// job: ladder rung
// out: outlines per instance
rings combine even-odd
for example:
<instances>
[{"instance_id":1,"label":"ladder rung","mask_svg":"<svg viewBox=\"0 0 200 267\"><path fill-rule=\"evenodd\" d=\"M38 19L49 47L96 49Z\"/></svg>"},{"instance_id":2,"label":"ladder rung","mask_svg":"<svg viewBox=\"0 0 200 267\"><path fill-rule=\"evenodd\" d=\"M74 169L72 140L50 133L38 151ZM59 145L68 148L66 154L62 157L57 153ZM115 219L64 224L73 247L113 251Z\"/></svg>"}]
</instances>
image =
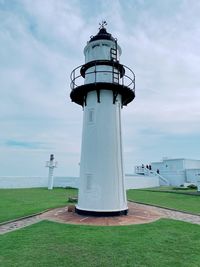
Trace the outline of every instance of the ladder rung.
<instances>
[{"instance_id":1,"label":"ladder rung","mask_svg":"<svg viewBox=\"0 0 200 267\"><path fill-rule=\"evenodd\" d=\"M110 55L112 60L117 60L117 50L118 49L112 48L110 50Z\"/></svg>"}]
</instances>

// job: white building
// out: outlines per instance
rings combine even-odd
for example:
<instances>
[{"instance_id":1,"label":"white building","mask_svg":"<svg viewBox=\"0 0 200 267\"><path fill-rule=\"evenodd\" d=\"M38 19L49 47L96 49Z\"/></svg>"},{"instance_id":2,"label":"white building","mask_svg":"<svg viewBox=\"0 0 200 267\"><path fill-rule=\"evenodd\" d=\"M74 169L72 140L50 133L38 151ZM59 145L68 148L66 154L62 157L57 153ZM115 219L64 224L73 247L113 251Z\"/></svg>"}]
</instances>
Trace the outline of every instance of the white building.
<instances>
[{"instance_id":1,"label":"white building","mask_svg":"<svg viewBox=\"0 0 200 267\"><path fill-rule=\"evenodd\" d=\"M182 158L174 159L162 158L164 159L160 162L153 162L151 163L151 167L152 171L156 173L159 172L159 175L164 178L169 182L169 185L175 186L179 186L184 184L185 183L191 183L197 185L198 180L200 180L200 160L186 159Z\"/></svg>"},{"instance_id":2,"label":"white building","mask_svg":"<svg viewBox=\"0 0 200 267\"><path fill-rule=\"evenodd\" d=\"M27 177L19 176L3 176L1 177L0 178L0 189L29 188L47 188L48 186L48 177L46 176L25 176ZM159 185L159 178L156 176L138 175L130 174L126 174L125 177L125 189L137 189L141 188L158 187ZM55 176L54 179L54 188L59 187L64 187L62 188L70 187L77 188L78 190L79 186L80 179L79 177L59 176Z\"/></svg>"}]
</instances>

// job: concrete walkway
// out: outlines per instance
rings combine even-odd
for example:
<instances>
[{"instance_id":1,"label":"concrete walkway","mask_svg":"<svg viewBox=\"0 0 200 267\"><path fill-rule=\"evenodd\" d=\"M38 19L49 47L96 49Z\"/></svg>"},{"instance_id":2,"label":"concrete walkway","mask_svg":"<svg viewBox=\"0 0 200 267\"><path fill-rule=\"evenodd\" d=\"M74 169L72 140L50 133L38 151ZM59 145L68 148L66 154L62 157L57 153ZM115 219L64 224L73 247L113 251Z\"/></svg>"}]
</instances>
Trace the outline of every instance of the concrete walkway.
<instances>
[{"instance_id":1,"label":"concrete walkway","mask_svg":"<svg viewBox=\"0 0 200 267\"><path fill-rule=\"evenodd\" d=\"M77 214L73 212L68 212L68 207L53 209L44 213L27 218L21 219L15 221L0 225L0 234L3 234L20 229L27 226L34 224L43 220L47 220L64 223L70 224L99 225L127 225L136 224L149 223L157 220L161 218L166 218L183 221L200 225L200 215L193 215L188 213L171 210L148 205L141 204L133 202L128 203L129 208L129 212L127 216L103 217L92 217L82 216Z\"/></svg>"},{"instance_id":2,"label":"concrete walkway","mask_svg":"<svg viewBox=\"0 0 200 267\"><path fill-rule=\"evenodd\" d=\"M176 211L164 208L156 207L154 206L137 203L134 203L135 206L141 207L145 207L146 209L158 212L161 216L162 218L166 218L183 221L195 224L199 224L200 226L200 215L195 215L185 212Z\"/></svg>"},{"instance_id":3,"label":"concrete walkway","mask_svg":"<svg viewBox=\"0 0 200 267\"><path fill-rule=\"evenodd\" d=\"M28 218L20 219L15 221L0 225L0 234L2 234L17 230L24 227L34 224L42 220L42 218L40 218L40 215L38 215Z\"/></svg>"}]
</instances>

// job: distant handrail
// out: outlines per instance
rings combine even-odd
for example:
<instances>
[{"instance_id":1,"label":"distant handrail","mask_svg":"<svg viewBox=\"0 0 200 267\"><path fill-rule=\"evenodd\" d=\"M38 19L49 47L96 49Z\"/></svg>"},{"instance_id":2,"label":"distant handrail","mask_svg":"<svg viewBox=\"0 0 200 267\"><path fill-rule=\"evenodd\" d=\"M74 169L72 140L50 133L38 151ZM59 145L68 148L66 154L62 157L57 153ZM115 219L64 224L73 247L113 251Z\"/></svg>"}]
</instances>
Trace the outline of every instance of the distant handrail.
<instances>
[{"instance_id":1,"label":"distant handrail","mask_svg":"<svg viewBox=\"0 0 200 267\"><path fill-rule=\"evenodd\" d=\"M153 176L151 175L156 176L157 176L157 177L168 185L169 185L169 181L158 173L152 170L150 170L144 166L135 166L135 173L138 174L148 175Z\"/></svg>"},{"instance_id":2,"label":"distant handrail","mask_svg":"<svg viewBox=\"0 0 200 267\"><path fill-rule=\"evenodd\" d=\"M101 82L96 80L97 74L102 73L109 73L114 76L114 72L119 71L119 79L113 84L118 84L129 88L133 91L135 91L135 75L133 71L128 67L124 65L119 64L120 68L124 68L124 72L121 76L118 68L117 70L116 64L112 66L112 62L108 65L113 69L109 70L99 70L97 69L97 65L99 66L100 65L98 61L97 60L92 67L95 69L88 72L88 71L84 73L84 77L83 76L81 73L81 71L84 67L86 65L81 65L75 68L71 73L70 77L71 81L70 86L72 90L84 84L84 79L87 76L93 74L95 79L92 83L96 83ZM103 62L102 60L102 65L104 65ZM112 82L107 82L110 83L114 83ZM128 75L127 73L128 71Z\"/></svg>"}]
</instances>

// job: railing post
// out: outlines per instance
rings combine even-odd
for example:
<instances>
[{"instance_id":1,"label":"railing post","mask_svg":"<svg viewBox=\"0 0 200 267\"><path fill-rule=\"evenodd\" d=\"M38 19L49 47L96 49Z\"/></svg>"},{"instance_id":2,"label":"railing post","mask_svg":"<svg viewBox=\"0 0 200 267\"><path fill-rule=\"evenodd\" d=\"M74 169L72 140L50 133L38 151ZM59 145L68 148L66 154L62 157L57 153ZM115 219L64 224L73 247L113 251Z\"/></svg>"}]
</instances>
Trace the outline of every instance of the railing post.
<instances>
[{"instance_id":1,"label":"railing post","mask_svg":"<svg viewBox=\"0 0 200 267\"><path fill-rule=\"evenodd\" d=\"M73 72L73 90L75 87L75 69Z\"/></svg>"},{"instance_id":2,"label":"railing post","mask_svg":"<svg viewBox=\"0 0 200 267\"><path fill-rule=\"evenodd\" d=\"M95 62L95 85L96 83L96 60Z\"/></svg>"}]
</instances>

